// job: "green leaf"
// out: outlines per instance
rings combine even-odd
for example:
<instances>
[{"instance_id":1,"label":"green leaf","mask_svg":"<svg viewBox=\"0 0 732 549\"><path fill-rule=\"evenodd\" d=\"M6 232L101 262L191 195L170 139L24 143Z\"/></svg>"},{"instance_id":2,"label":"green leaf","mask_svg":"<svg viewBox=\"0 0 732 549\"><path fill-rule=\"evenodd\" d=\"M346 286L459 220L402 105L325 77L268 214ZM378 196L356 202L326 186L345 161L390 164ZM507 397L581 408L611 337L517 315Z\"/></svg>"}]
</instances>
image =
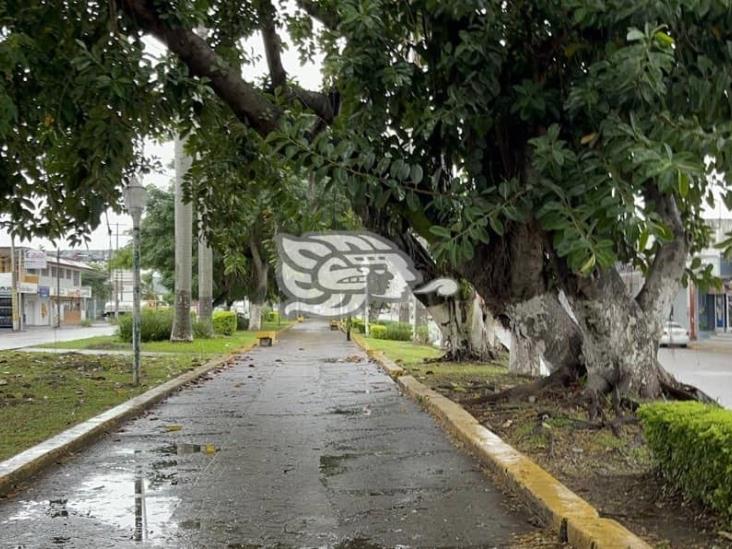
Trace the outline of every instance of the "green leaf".
<instances>
[{"instance_id":1,"label":"green leaf","mask_svg":"<svg viewBox=\"0 0 732 549\"><path fill-rule=\"evenodd\" d=\"M411 167L411 180L416 186L422 181L423 177L423 170L421 166L416 164Z\"/></svg>"},{"instance_id":2,"label":"green leaf","mask_svg":"<svg viewBox=\"0 0 732 549\"><path fill-rule=\"evenodd\" d=\"M629 42L639 41L645 39L645 34L641 31L636 28L630 28L625 39Z\"/></svg>"}]
</instances>

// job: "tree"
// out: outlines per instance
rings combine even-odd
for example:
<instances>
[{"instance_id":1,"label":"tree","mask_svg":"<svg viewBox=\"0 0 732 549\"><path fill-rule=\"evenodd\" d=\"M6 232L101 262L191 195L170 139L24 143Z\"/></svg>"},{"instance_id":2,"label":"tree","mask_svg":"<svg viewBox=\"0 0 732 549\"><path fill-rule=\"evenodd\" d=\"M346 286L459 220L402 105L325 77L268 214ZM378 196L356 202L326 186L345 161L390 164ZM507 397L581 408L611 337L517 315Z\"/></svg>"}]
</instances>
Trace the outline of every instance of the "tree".
<instances>
[{"instance_id":1,"label":"tree","mask_svg":"<svg viewBox=\"0 0 732 549\"><path fill-rule=\"evenodd\" d=\"M266 2L204 5L122 0L119 13L80 2L65 3L59 20L43 21L42 10L13 5L6 25L8 36L43 36L53 32L53 45L36 40L35 48L54 47L61 67L95 83L75 90L94 90L90 102L118 87L125 101L109 115L131 120L123 131L141 135L150 130L153 110L162 109L155 130L181 119L207 127L201 112L221 112L218 145L236 148L249 179L276 182L270 162L308 170L340 187L347 187L357 210L363 203L376 210L385 234L412 233L426 238L433 252L474 286L495 314L510 325L517 348L542 350L556 369L587 370L589 398L613 390L626 395L690 394L661 370L655 359L660 317L685 269L681 258L707 243L701 215L703 201L711 201L709 174L726 172L729 162L729 11L724 2L643 1L632 5L616 0L588 4L577 0L526 3L472 1L395 3L378 0L297 2L304 9L285 14ZM286 76L279 54L278 24L287 23L292 39L305 57L319 48L325 55L327 93L304 90ZM260 88L246 80L238 68L248 60L239 43L260 30L271 74ZM619 291L615 261L630 263L646 271L646 287L636 300ZM141 33L157 36L180 61L155 62L143 55ZM83 91L60 105L100 122ZM12 63L9 99L27 86L16 59ZM56 175L75 165L96 167L94 153L80 163L43 166ZM115 166L130 166L135 156L127 148L106 161ZM89 49L101 62L75 66L69 60L84 57ZM209 43L191 31L198 23L213 31ZM42 96L42 113L59 104L59 97ZM141 88L147 92L133 117L129 98L139 96ZM10 153L30 157L22 141L13 141ZM131 40L108 40L109 25ZM44 84L68 81L67 74L46 76ZM560 299L560 289L573 309L576 324ZM58 128L74 130L77 124L71 116ZM92 152L103 150L90 139L83 144ZM620 334L618 325L640 327ZM325 26L313 31L312 16ZM42 120L35 112L32 128Z\"/></svg>"},{"instance_id":2,"label":"tree","mask_svg":"<svg viewBox=\"0 0 732 549\"><path fill-rule=\"evenodd\" d=\"M185 145L185 140L177 138L175 142L175 187L174 218L175 268L174 291L175 295L173 323L170 337L171 341L191 341L193 338L191 316L190 312L192 292L191 284L192 270L192 239L193 211L191 202L184 199L183 180L191 164L191 158L184 149Z\"/></svg>"},{"instance_id":3,"label":"tree","mask_svg":"<svg viewBox=\"0 0 732 549\"><path fill-rule=\"evenodd\" d=\"M726 47L731 12L725 5L682 2L565 2L505 3L466 2L402 4L377 2L346 3L337 9L338 26L324 46L341 95L338 122L290 155L323 167L381 205L384 215L404 218L404 224L425 238L485 297L490 309L507 318L514 338L548 354L556 369L563 366L587 372L587 395L596 411L598 396L612 391L628 396L693 395L661 369L655 357L662 323L682 276L704 276L684 271L687 254L708 244L701 214L704 201L713 203L713 173L726 173L730 159L729 52ZM644 270L647 282L636 300L627 295L614 267L619 260ZM284 149L297 141L297 129L279 141ZM577 324L559 298L561 290L567 297Z\"/></svg>"}]
</instances>

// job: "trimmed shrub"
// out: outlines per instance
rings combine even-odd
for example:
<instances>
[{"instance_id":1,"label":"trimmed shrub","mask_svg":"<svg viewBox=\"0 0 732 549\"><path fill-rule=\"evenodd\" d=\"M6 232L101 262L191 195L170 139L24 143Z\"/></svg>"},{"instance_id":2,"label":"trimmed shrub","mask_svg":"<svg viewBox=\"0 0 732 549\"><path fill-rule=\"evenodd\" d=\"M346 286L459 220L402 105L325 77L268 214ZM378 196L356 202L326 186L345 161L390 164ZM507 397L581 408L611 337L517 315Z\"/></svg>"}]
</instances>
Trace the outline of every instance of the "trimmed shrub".
<instances>
[{"instance_id":1,"label":"trimmed shrub","mask_svg":"<svg viewBox=\"0 0 732 549\"><path fill-rule=\"evenodd\" d=\"M387 327L379 324L369 325L369 335L376 339L385 339L386 334L387 330Z\"/></svg>"},{"instance_id":2,"label":"trimmed shrub","mask_svg":"<svg viewBox=\"0 0 732 549\"><path fill-rule=\"evenodd\" d=\"M354 316L351 320L351 326L352 330L358 333L363 334L365 331L365 327L363 319L355 317Z\"/></svg>"},{"instance_id":3,"label":"trimmed shrub","mask_svg":"<svg viewBox=\"0 0 732 549\"><path fill-rule=\"evenodd\" d=\"M91 327L93 324L91 320L89 319L84 319L80 321L80 326L83 327Z\"/></svg>"},{"instance_id":4,"label":"trimmed shrub","mask_svg":"<svg viewBox=\"0 0 732 549\"><path fill-rule=\"evenodd\" d=\"M236 313L232 311L214 311L212 318L213 329L214 333L223 335L230 336L237 330L237 322Z\"/></svg>"},{"instance_id":5,"label":"trimmed shrub","mask_svg":"<svg viewBox=\"0 0 732 549\"><path fill-rule=\"evenodd\" d=\"M248 330L249 326L249 319L239 312L237 315L237 330L240 331L244 331Z\"/></svg>"},{"instance_id":6,"label":"trimmed shrub","mask_svg":"<svg viewBox=\"0 0 732 549\"><path fill-rule=\"evenodd\" d=\"M164 309L160 310L148 309L141 310L141 330L140 337L142 342L157 341L161 341L169 339L171 334L173 319L173 313L172 309ZM132 314L126 314L119 317L118 328L118 332L119 336L123 341L132 342Z\"/></svg>"},{"instance_id":7,"label":"trimmed shrub","mask_svg":"<svg viewBox=\"0 0 732 549\"><path fill-rule=\"evenodd\" d=\"M212 337L212 330L210 325L204 321L200 320L192 319L192 330L194 339L207 339Z\"/></svg>"},{"instance_id":8,"label":"trimmed shrub","mask_svg":"<svg viewBox=\"0 0 732 549\"><path fill-rule=\"evenodd\" d=\"M638 411L650 447L663 475L687 496L696 499L732 519L732 411L695 402L646 403Z\"/></svg>"},{"instance_id":9,"label":"trimmed shrub","mask_svg":"<svg viewBox=\"0 0 732 549\"><path fill-rule=\"evenodd\" d=\"M412 339L412 326L407 323L401 323L395 322L386 326L386 334L384 338L388 340L409 341Z\"/></svg>"},{"instance_id":10,"label":"trimmed shrub","mask_svg":"<svg viewBox=\"0 0 732 549\"><path fill-rule=\"evenodd\" d=\"M276 311L268 311L264 316L264 320L270 322L278 322L280 317L279 313Z\"/></svg>"}]
</instances>

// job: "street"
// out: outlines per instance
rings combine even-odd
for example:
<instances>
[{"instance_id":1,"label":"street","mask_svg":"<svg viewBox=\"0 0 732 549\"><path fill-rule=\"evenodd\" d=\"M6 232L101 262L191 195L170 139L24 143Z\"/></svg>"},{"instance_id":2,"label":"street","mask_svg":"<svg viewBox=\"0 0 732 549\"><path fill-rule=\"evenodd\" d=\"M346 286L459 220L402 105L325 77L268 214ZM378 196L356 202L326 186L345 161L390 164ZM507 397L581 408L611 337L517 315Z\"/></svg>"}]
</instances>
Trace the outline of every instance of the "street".
<instances>
[{"instance_id":1,"label":"street","mask_svg":"<svg viewBox=\"0 0 732 549\"><path fill-rule=\"evenodd\" d=\"M0 504L1 547L46 547L56 544L78 547L138 547L140 542L167 547L224 547L287 546L392 547L397 546L508 547L513 536L531 531L527 513L510 507L473 459L456 448L431 417L398 391L395 383L339 332L330 332L325 323L298 324L271 348L259 348L238 357L234 365L186 388L60 466L45 473L24 490Z\"/></svg>"},{"instance_id":2,"label":"street","mask_svg":"<svg viewBox=\"0 0 732 549\"><path fill-rule=\"evenodd\" d=\"M681 381L696 386L712 397L719 399L720 403L726 407L732 408L732 353L715 352L681 348L660 348L658 356L661 364Z\"/></svg>"},{"instance_id":3,"label":"street","mask_svg":"<svg viewBox=\"0 0 732 549\"><path fill-rule=\"evenodd\" d=\"M89 327L63 327L59 329L47 327L32 327L20 332L14 332L10 330L0 330L0 350L8 350L44 344L52 344L58 341L67 341L86 338L95 336L110 335L114 333L116 327L111 325L96 325Z\"/></svg>"}]
</instances>

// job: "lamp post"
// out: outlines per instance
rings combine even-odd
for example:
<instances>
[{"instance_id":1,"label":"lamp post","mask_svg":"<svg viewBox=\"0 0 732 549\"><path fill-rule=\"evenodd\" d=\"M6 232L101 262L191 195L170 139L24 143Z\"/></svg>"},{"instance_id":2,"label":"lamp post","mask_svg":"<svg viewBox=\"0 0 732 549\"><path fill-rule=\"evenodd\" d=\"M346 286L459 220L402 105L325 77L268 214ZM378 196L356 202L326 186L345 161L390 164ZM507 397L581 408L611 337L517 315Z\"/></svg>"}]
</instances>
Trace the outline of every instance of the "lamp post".
<instances>
[{"instance_id":1,"label":"lamp post","mask_svg":"<svg viewBox=\"0 0 732 549\"><path fill-rule=\"evenodd\" d=\"M126 208L133 221L133 345L133 384L138 385L140 381L140 219L145 206L146 190L135 177L123 191Z\"/></svg>"}]
</instances>

